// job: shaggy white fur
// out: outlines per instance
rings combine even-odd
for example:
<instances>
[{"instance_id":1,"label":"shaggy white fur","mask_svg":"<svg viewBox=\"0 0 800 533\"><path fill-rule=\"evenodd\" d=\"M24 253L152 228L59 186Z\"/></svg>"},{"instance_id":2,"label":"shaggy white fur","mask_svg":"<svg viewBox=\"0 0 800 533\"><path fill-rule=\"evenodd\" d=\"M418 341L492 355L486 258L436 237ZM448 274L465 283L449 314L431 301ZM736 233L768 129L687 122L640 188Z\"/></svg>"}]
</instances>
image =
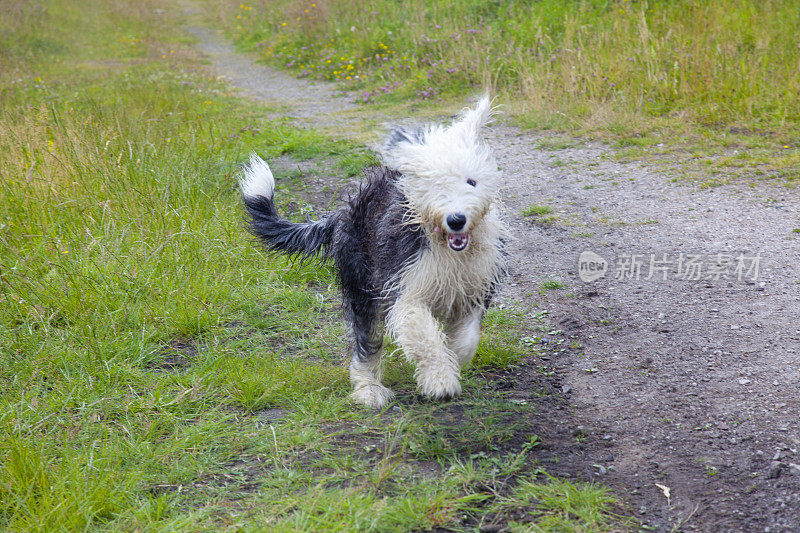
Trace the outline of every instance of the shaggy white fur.
<instances>
[{"instance_id":1,"label":"shaggy white fur","mask_svg":"<svg viewBox=\"0 0 800 533\"><path fill-rule=\"evenodd\" d=\"M466 109L461 115L459 120L450 126L432 125L420 131L425 141L421 143L401 143L384 150L383 157L386 165L403 173L397 185L406 197L412 211L426 227L447 229L446 216L452 213L463 213L467 218L466 232L483 217L493 203L497 195L501 176L491 150L479 137L481 128L491 117L493 113L488 96L484 96L474 110Z\"/></svg>"},{"instance_id":2,"label":"shaggy white fur","mask_svg":"<svg viewBox=\"0 0 800 533\"><path fill-rule=\"evenodd\" d=\"M242 179L240 181L240 188L243 196L247 198L255 198L260 197L271 198L273 194L275 185L273 175L268 164L257 155L251 152L249 163L245 168Z\"/></svg>"},{"instance_id":3,"label":"shaggy white fur","mask_svg":"<svg viewBox=\"0 0 800 533\"><path fill-rule=\"evenodd\" d=\"M383 153L386 164L403 172L397 185L406 197L411 215L409 223L422 225L431 246L422 250L416 259L408 264L386 288L386 294L399 294L389 310L386 322L388 332L402 348L406 356L416 367L416 379L423 394L437 399L460 394L460 369L472 359L479 343L480 325L487 297L503 272L503 242L508 239L508 230L499 218L497 196L501 174L489 147L479 139L480 129L492 115L488 97L483 97L474 110L466 110L451 127L433 126L426 129L421 144L404 143ZM448 244L448 216L453 213L464 213L467 222L458 232L469 235L469 246L464 251L454 251ZM354 384L380 382L379 375L360 375ZM356 400L371 404L382 404L377 394L364 401L363 391Z\"/></svg>"}]
</instances>

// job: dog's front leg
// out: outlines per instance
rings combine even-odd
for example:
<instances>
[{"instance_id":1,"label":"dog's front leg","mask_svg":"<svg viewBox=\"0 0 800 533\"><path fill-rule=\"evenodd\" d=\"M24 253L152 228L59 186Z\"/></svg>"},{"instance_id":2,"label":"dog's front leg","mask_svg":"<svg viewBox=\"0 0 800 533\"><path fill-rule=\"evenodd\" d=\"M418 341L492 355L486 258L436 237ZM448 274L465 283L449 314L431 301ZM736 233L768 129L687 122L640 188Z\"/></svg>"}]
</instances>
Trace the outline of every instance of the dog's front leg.
<instances>
[{"instance_id":1,"label":"dog's front leg","mask_svg":"<svg viewBox=\"0 0 800 533\"><path fill-rule=\"evenodd\" d=\"M471 361L477 349L480 338L480 326L485 310L483 306L478 306L465 316L449 324L445 329L447 346L455 355L460 366L463 367Z\"/></svg>"},{"instance_id":2,"label":"dog's front leg","mask_svg":"<svg viewBox=\"0 0 800 533\"><path fill-rule=\"evenodd\" d=\"M390 333L402 348L406 356L416 367L415 378L422 394L434 399L447 398L460 394L461 386L459 381L460 367L455 354L447 348L445 335L428 307L417 301L397 299L387 318L387 325Z\"/></svg>"}]
</instances>

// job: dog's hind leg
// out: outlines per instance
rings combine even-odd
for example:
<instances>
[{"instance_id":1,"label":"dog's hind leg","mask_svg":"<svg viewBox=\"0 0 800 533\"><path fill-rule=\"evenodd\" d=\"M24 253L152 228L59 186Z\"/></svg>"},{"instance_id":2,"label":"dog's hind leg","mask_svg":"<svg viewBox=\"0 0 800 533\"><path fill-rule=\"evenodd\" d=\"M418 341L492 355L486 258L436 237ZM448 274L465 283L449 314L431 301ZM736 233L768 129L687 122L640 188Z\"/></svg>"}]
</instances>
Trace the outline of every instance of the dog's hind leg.
<instances>
[{"instance_id":1,"label":"dog's hind leg","mask_svg":"<svg viewBox=\"0 0 800 533\"><path fill-rule=\"evenodd\" d=\"M365 313L352 316L353 352L350 367L350 380L354 389L350 397L356 402L371 408L382 408L394 395L392 391L381 384L382 369L381 364L381 351L383 336L381 329L374 313Z\"/></svg>"},{"instance_id":2,"label":"dog's hind leg","mask_svg":"<svg viewBox=\"0 0 800 533\"><path fill-rule=\"evenodd\" d=\"M478 346L480 338L480 326L485 310L483 306L478 306L465 316L450 323L445 329L446 339L446 343L448 347L456 356L459 366L463 368L474 356Z\"/></svg>"},{"instance_id":3,"label":"dog's hind leg","mask_svg":"<svg viewBox=\"0 0 800 533\"><path fill-rule=\"evenodd\" d=\"M387 318L387 322L390 332L401 346L407 358L416 365L415 377L422 394L432 398L447 398L460 394L461 386L459 381L460 367L456 355L447 347L445 335L428 307L418 302L399 299L392 308Z\"/></svg>"}]
</instances>

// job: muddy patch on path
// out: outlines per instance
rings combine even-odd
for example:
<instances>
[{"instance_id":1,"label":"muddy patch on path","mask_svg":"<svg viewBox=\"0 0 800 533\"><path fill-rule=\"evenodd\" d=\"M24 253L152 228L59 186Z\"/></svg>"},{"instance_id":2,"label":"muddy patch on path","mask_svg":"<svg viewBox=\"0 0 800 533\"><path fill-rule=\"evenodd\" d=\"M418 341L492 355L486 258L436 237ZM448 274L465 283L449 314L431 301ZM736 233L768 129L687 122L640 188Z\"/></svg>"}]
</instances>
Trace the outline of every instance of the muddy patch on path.
<instances>
[{"instance_id":1,"label":"muddy patch on path","mask_svg":"<svg viewBox=\"0 0 800 533\"><path fill-rule=\"evenodd\" d=\"M163 344L154 354L154 359L145 365L146 369L156 372L178 372L187 369L194 361L198 356L198 349L194 340L187 337L177 337Z\"/></svg>"}]
</instances>

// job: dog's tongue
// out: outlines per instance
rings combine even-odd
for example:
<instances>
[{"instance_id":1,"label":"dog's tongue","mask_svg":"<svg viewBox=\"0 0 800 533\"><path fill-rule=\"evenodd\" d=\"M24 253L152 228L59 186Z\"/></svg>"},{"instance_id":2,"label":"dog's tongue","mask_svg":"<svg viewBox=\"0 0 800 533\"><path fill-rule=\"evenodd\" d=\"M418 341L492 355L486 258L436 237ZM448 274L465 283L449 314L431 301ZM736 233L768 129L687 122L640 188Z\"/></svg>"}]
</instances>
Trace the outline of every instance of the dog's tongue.
<instances>
[{"instance_id":1,"label":"dog's tongue","mask_svg":"<svg viewBox=\"0 0 800 533\"><path fill-rule=\"evenodd\" d=\"M467 247L470 237L469 233L451 233L447 235L448 246L455 251L460 251Z\"/></svg>"}]
</instances>

